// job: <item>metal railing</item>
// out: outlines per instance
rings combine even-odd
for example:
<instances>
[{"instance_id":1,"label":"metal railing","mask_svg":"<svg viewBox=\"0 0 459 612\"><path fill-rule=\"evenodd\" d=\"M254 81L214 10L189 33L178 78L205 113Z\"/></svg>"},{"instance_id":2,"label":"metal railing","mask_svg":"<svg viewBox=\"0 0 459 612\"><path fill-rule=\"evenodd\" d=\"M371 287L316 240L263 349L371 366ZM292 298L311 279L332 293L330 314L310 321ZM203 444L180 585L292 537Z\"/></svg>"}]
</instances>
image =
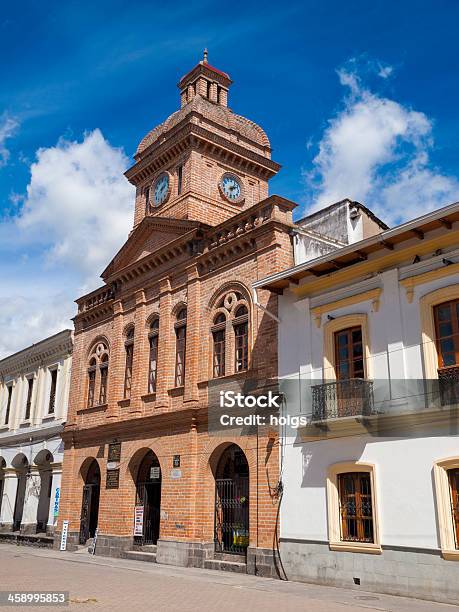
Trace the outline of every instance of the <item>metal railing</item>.
<instances>
[{"instance_id":1,"label":"metal railing","mask_svg":"<svg viewBox=\"0 0 459 612\"><path fill-rule=\"evenodd\" d=\"M459 366L450 366L438 370L438 379L440 400L441 406L455 405L459 403Z\"/></svg>"},{"instance_id":2,"label":"metal railing","mask_svg":"<svg viewBox=\"0 0 459 612\"><path fill-rule=\"evenodd\" d=\"M374 413L374 406L373 383L374 382L362 379L354 378L353 379L341 380L311 386L312 394L312 421L320 421L331 419L354 416L368 416Z\"/></svg>"}]
</instances>

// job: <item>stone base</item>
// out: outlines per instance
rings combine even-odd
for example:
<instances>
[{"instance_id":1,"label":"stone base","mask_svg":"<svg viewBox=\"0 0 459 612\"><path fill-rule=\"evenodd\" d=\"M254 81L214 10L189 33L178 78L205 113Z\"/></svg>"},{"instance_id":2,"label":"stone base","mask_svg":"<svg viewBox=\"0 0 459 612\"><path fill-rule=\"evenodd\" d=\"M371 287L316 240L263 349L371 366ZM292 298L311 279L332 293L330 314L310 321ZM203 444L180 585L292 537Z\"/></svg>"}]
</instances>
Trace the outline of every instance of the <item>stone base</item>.
<instances>
[{"instance_id":1,"label":"stone base","mask_svg":"<svg viewBox=\"0 0 459 612\"><path fill-rule=\"evenodd\" d=\"M21 524L20 529L20 533L23 535L32 535L36 534L37 530L37 524L35 523L31 523L27 524Z\"/></svg>"},{"instance_id":2,"label":"stone base","mask_svg":"<svg viewBox=\"0 0 459 612\"><path fill-rule=\"evenodd\" d=\"M456 561L445 561L438 551L400 547L384 547L381 555L337 551L331 551L327 543L288 539L281 539L280 550L283 563L289 580L306 582L423 599L451 604L459 604L459 565Z\"/></svg>"},{"instance_id":3,"label":"stone base","mask_svg":"<svg viewBox=\"0 0 459 612\"><path fill-rule=\"evenodd\" d=\"M156 559L158 563L173 565L184 567L203 567L206 559L212 558L213 550L213 543L185 542L165 540L159 539L157 543L157 555Z\"/></svg>"},{"instance_id":4,"label":"stone base","mask_svg":"<svg viewBox=\"0 0 459 612\"><path fill-rule=\"evenodd\" d=\"M276 578L283 578L284 576L277 551L276 550L260 548L250 547L247 550L247 573L263 577Z\"/></svg>"}]
</instances>

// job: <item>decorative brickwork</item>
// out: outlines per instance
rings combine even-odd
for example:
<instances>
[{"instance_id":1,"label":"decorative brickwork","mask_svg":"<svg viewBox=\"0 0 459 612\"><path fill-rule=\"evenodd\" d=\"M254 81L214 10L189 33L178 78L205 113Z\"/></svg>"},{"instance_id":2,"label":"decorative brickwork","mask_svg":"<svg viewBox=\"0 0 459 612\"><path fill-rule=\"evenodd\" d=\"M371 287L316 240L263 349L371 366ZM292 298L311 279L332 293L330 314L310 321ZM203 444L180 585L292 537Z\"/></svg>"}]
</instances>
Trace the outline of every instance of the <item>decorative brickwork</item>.
<instances>
[{"instance_id":1,"label":"decorative brickwork","mask_svg":"<svg viewBox=\"0 0 459 612\"><path fill-rule=\"evenodd\" d=\"M79 537L83 487L87 485L83 468L91 457L99 463L101 479L98 521L100 552L116 556L133 544L134 509L139 490L138 467L148 451L153 450L161 468L158 558L184 565L202 566L214 556L215 476L219 458L231 443L242 449L249 467L249 571L257 572L257 558L262 559L263 574L275 574L268 561L274 549L278 500L275 494L279 462L276 432L234 438L208 435L207 426L209 379L213 378L213 325L217 310L228 312L225 376L232 381L236 377L263 380L277 376L277 327L275 321L253 302L251 283L292 264L291 229L293 203L277 196L267 197L267 181L280 167L269 159L269 142L261 128L232 114L224 104L226 94L218 103L213 87L217 81L227 88L231 83L226 74L212 80L213 70L206 67L189 72L198 79L210 79L209 86L200 82L200 97L208 92L210 97L197 103L198 95L182 106L183 120L170 120L144 138L133 167L125 174L137 187L134 229L128 240L103 273L105 286L77 300L70 408L65 433L66 442L60 520L68 519L73 544ZM100 374L94 383L87 372L92 354L99 342L109 355L106 401L98 403ZM240 319L247 323L247 366L236 366L233 315L233 300L245 307ZM223 172L229 170L244 182L245 200L243 205L229 203L219 192L218 183ZM144 195L147 184L152 194L156 175L166 171L170 173L170 198L155 210L146 206ZM186 307L186 338L183 385L176 387L177 314ZM119 488L105 488L109 443L121 441ZM151 321L157 320L158 337L155 390L149 388ZM126 331L133 329L130 393L125 395L126 361ZM267 291L259 292L259 303L273 314L277 314L277 296ZM182 194L177 193L175 169L182 164ZM88 386L94 399L88 406ZM173 467L179 455L180 468Z\"/></svg>"}]
</instances>

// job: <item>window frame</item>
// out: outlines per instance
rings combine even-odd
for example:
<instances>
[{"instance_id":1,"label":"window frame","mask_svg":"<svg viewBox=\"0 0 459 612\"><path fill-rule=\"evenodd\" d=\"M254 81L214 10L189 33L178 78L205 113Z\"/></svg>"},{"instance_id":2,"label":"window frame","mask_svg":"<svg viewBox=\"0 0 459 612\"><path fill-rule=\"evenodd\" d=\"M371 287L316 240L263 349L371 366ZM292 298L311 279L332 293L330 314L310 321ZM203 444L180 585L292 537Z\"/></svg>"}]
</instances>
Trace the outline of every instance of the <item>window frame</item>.
<instances>
[{"instance_id":1,"label":"window frame","mask_svg":"<svg viewBox=\"0 0 459 612\"><path fill-rule=\"evenodd\" d=\"M435 487L435 499L437 510L438 523L441 553L445 560L459 561L459 527L457 533L455 526L452 508L452 502L451 485L449 475L450 471L459 469L459 456L453 456L435 461L433 467Z\"/></svg>"},{"instance_id":2,"label":"window frame","mask_svg":"<svg viewBox=\"0 0 459 612\"><path fill-rule=\"evenodd\" d=\"M373 380L373 361L371 353L370 334L367 313L354 313L340 316L326 322L323 326L323 382L333 382L337 380L336 370L335 337L335 333L349 328L361 326L362 336L364 375L364 380Z\"/></svg>"},{"instance_id":3,"label":"window frame","mask_svg":"<svg viewBox=\"0 0 459 612\"><path fill-rule=\"evenodd\" d=\"M25 409L24 414L24 422L30 421L31 414L33 401L33 394L35 386L35 375L31 375L26 377L27 385L27 392Z\"/></svg>"},{"instance_id":4,"label":"window frame","mask_svg":"<svg viewBox=\"0 0 459 612\"><path fill-rule=\"evenodd\" d=\"M158 356L159 354L159 317L155 316L150 323L148 336L149 346L148 380L148 393L151 394L156 393L157 389ZM155 354L154 365L154 371L153 373L152 363L153 341L155 345L154 356Z\"/></svg>"},{"instance_id":5,"label":"window frame","mask_svg":"<svg viewBox=\"0 0 459 612\"><path fill-rule=\"evenodd\" d=\"M134 339L135 331L133 327L130 327L127 331L125 335L125 340L124 344L125 352L125 368L124 375L123 398L125 400L130 400L132 393L133 373L134 351Z\"/></svg>"},{"instance_id":6,"label":"window frame","mask_svg":"<svg viewBox=\"0 0 459 612\"><path fill-rule=\"evenodd\" d=\"M375 465L370 463L357 461L348 461L334 464L328 467L326 488L327 495L328 534L330 550L338 551L355 552L375 554L382 554L382 549L380 540L379 517L376 481L376 469ZM339 479L340 475L361 472L369 474L371 490L372 515L373 533L373 542L343 540L342 524L341 503L339 484Z\"/></svg>"},{"instance_id":7,"label":"window frame","mask_svg":"<svg viewBox=\"0 0 459 612\"><path fill-rule=\"evenodd\" d=\"M50 382L49 395L47 415L55 415L56 411L56 399L58 384L58 376L59 366L52 366L48 368L50 375Z\"/></svg>"},{"instance_id":8,"label":"window frame","mask_svg":"<svg viewBox=\"0 0 459 612\"><path fill-rule=\"evenodd\" d=\"M226 350L227 344L226 340L227 330L227 319L225 313L219 312L214 317L214 323L211 328L212 342L212 378L220 378L226 375ZM222 339L218 340L216 338L217 333L223 335ZM215 356L219 356L218 364ZM218 321L218 319L223 317L223 320ZM216 351L216 347L218 348L218 352Z\"/></svg>"},{"instance_id":9,"label":"window frame","mask_svg":"<svg viewBox=\"0 0 459 612\"><path fill-rule=\"evenodd\" d=\"M9 426L10 422L9 424L11 414L11 410L13 394L14 390L14 382L10 382L12 383L6 384L7 396L6 408L5 413L4 424L5 426Z\"/></svg>"},{"instance_id":10,"label":"window frame","mask_svg":"<svg viewBox=\"0 0 459 612\"><path fill-rule=\"evenodd\" d=\"M459 299L459 283L452 285L448 285L422 295L419 300L421 331L421 341L424 365L424 378L427 380L433 380L438 379L438 355L436 339L436 329L435 322L434 307L443 303Z\"/></svg>"},{"instance_id":11,"label":"window frame","mask_svg":"<svg viewBox=\"0 0 459 612\"><path fill-rule=\"evenodd\" d=\"M174 325L175 339L175 361L174 384L176 388L183 387L185 384L186 368L186 346L187 324L187 308L183 305L177 313Z\"/></svg>"},{"instance_id":12,"label":"window frame","mask_svg":"<svg viewBox=\"0 0 459 612\"><path fill-rule=\"evenodd\" d=\"M232 320L232 324L234 336L234 373L246 372L249 368L249 310L246 304L240 304L235 307L234 317ZM247 311L241 315L237 315L237 311L243 307ZM243 327L245 328L245 333L238 335L237 330ZM238 347L238 338L243 338L242 344ZM242 357L238 359L238 351L242 350ZM238 363L238 362L242 361L242 366L239 370Z\"/></svg>"}]
</instances>

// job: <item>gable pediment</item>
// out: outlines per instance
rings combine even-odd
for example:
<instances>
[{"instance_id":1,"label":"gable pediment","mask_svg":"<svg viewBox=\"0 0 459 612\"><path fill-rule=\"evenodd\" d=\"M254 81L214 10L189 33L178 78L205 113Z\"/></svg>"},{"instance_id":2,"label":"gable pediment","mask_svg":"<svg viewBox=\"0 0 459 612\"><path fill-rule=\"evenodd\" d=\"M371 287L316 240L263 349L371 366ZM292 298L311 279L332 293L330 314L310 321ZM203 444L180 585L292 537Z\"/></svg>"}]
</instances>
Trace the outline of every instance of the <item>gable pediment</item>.
<instances>
[{"instance_id":1,"label":"gable pediment","mask_svg":"<svg viewBox=\"0 0 459 612\"><path fill-rule=\"evenodd\" d=\"M132 231L127 240L103 272L101 276L105 280L110 277L118 271L150 255L170 243L193 232L203 225L199 222L180 219L161 217L145 217L139 225Z\"/></svg>"}]
</instances>

